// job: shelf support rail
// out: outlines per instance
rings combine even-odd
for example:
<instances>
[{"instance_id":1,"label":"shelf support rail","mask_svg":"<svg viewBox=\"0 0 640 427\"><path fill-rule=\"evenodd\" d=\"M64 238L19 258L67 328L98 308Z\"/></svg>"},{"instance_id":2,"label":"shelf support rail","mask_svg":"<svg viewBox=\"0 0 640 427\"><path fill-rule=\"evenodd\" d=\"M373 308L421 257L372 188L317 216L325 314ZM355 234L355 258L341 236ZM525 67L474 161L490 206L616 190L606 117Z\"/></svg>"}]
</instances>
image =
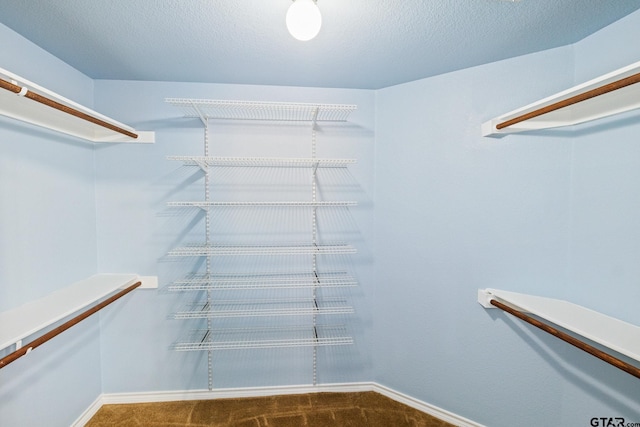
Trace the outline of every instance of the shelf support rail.
<instances>
[{"instance_id":1,"label":"shelf support rail","mask_svg":"<svg viewBox=\"0 0 640 427\"><path fill-rule=\"evenodd\" d=\"M204 127L207 128L208 126L208 120L206 116L194 101L190 101L189 103L192 109L196 112L197 116L201 121Z\"/></svg>"},{"instance_id":2,"label":"shelf support rail","mask_svg":"<svg viewBox=\"0 0 640 427\"><path fill-rule=\"evenodd\" d=\"M313 301L315 305L312 321L315 340L313 348L313 376L312 382L313 386L317 386L317 344L318 340L317 331L317 311L318 307L317 300L317 253L312 254L312 271L315 276L314 286L312 290ZM319 111L319 107L316 107L313 112L311 130L311 157L314 162L317 160L317 129L316 124ZM318 239L317 214L317 207L313 207L312 214L312 245L317 248ZM312 202L315 203L318 201L317 194L318 192L317 161L312 169Z\"/></svg>"},{"instance_id":3,"label":"shelf support rail","mask_svg":"<svg viewBox=\"0 0 640 427\"><path fill-rule=\"evenodd\" d=\"M496 307L566 342L596 357L601 360L614 366L640 379L640 368L639 368L609 354L590 345L537 319L511 307L510 306L495 299L491 298L489 302L492 306Z\"/></svg>"},{"instance_id":4,"label":"shelf support rail","mask_svg":"<svg viewBox=\"0 0 640 427\"><path fill-rule=\"evenodd\" d=\"M0 369L8 365L23 356L29 353L34 349L50 340L75 325L109 305L140 286L143 282L139 281L122 290L86 311L78 315L38 338L22 346L21 341L16 346L16 350L8 355L0 359Z\"/></svg>"},{"instance_id":5,"label":"shelf support rail","mask_svg":"<svg viewBox=\"0 0 640 427\"><path fill-rule=\"evenodd\" d=\"M138 139L138 134L100 119L92 116L81 111L29 90L26 86L23 87L15 83L0 79L0 88L4 89L54 109L100 126L106 128L134 139Z\"/></svg>"}]
</instances>

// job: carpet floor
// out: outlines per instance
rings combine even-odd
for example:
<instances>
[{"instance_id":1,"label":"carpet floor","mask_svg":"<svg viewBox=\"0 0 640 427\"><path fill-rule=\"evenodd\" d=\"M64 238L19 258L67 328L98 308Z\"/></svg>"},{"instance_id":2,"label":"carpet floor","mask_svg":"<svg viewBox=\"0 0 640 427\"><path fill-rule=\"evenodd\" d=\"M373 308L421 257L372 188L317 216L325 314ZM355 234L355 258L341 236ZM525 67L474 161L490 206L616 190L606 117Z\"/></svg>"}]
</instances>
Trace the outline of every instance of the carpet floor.
<instances>
[{"instance_id":1,"label":"carpet floor","mask_svg":"<svg viewBox=\"0 0 640 427\"><path fill-rule=\"evenodd\" d=\"M130 426L163 427L183 426L198 427L358 427L454 427L448 423L374 392L361 392L357 393L319 393L248 398L187 401L135 404L109 404L103 405L85 427L126 427Z\"/></svg>"}]
</instances>

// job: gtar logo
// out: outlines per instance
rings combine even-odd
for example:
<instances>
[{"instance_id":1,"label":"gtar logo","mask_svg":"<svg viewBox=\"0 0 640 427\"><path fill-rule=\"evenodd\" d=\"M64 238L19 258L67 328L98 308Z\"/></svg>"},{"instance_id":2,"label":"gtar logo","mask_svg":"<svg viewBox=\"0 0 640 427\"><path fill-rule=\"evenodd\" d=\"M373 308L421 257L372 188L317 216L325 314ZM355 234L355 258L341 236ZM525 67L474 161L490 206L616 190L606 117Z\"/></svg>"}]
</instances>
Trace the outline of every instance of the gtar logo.
<instances>
[{"instance_id":1,"label":"gtar logo","mask_svg":"<svg viewBox=\"0 0 640 427\"><path fill-rule=\"evenodd\" d=\"M625 427L625 422L624 418L617 417L615 418L599 417L601 418L591 418L590 425L594 427Z\"/></svg>"}]
</instances>

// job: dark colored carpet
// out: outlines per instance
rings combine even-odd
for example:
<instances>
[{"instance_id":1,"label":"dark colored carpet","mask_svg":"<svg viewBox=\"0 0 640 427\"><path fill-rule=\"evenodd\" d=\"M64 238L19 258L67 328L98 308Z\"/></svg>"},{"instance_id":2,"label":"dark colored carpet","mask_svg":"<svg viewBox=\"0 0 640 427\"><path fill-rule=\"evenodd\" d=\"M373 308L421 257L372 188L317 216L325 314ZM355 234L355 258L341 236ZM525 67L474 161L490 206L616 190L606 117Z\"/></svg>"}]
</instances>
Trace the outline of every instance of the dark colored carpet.
<instances>
[{"instance_id":1,"label":"dark colored carpet","mask_svg":"<svg viewBox=\"0 0 640 427\"><path fill-rule=\"evenodd\" d=\"M452 425L422 412L397 402L374 392L361 392L359 393L319 393L251 398L167 402L159 403L104 405L89 422L85 427L121 427L130 426L167 427L180 426L203 427L343 427L444 427Z\"/></svg>"}]
</instances>

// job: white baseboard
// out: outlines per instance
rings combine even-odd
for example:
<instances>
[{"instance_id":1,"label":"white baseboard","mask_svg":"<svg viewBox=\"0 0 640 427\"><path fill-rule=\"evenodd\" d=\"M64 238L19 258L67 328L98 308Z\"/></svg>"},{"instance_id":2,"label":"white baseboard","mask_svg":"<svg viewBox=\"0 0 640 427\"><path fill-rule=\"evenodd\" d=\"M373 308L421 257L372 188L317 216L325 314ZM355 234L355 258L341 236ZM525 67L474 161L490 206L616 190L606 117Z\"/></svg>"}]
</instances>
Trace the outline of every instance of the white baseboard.
<instances>
[{"instance_id":1,"label":"white baseboard","mask_svg":"<svg viewBox=\"0 0 640 427\"><path fill-rule=\"evenodd\" d=\"M81 415L70 427L81 427L88 423L91 418L96 414L103 404L103 395L99 395L96 399Z\"/></svg>"},{"instance_id":2,"label":"white baseboard","mask_svg":"<svg viewBox=\"0 0 640 427\"><path fill-rule=\"evenodd\" d=\"M355 392L368 391L372 390L371 383L344 383L344 384L308 385L275 386L267 387L229 388L225 389L205 390L170 391L160 392L136 393L125 393L107 394L102 396L102 404L109 404L144 403L174 401L183 400L205 400L230 398L259 397L278 395L300 394L320 392Z\"/></svg>"},{"instance_id":3,"label":"white baseboard","mask_svg":"<svg viewBox=\"0 0 640 427\"><path fill-rule=\"evenodd\" d=\"M391 399L416 409L459 427L484 427L483 425L438 407L419 400L376 383L372 383L374 386L372 390Z\"/></svg>"},{"instance_id":4,"label":"white baseboard","mask_svg":"<svg viewBox=\"0 0 640 427\"><path fill-rule=\"evenodd\" d=\"M122 404L164 402L186 400L206 400L232 398L255 397L327 392L339 392L343 393L373 391L411 407L460 427L483 427L482 425L438 407L432 405L373 382L364 382L360 383L340 383L334 384L261 387L217 389L212 391L206 390L195 390L151 392L102 394L76 421L71 427L83 427L104 404Z\"/></svg>"}]
</instances>

